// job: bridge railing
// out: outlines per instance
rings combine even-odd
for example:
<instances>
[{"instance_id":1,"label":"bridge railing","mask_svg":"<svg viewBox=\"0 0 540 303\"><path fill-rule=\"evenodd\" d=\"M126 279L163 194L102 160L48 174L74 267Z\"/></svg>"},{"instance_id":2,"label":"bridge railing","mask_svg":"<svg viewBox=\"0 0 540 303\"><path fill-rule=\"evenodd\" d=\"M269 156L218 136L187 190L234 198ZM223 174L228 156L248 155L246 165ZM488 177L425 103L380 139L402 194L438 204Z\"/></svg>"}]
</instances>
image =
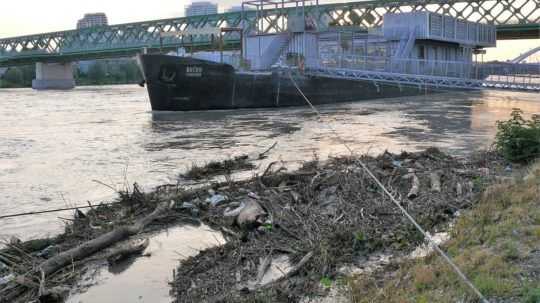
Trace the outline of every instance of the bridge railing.
<instances>
[{"instance_id":1,"label":"bridge railing","mask_svg":"<svg viewBox=\"0 0 540 303\"><path fill-rule=\"evenodd\" d=\"M498 63L481 63L457 61L430 60L420 59L368 56L342 55L325 57L320 60L320 67L339 69L349 69L398 74L437 77L467 79L488 82L494 85L498 84L508 86L516 85L523 86L540 86L540 64L519 64L502 62Z\"/></svg>"}]
</instances>

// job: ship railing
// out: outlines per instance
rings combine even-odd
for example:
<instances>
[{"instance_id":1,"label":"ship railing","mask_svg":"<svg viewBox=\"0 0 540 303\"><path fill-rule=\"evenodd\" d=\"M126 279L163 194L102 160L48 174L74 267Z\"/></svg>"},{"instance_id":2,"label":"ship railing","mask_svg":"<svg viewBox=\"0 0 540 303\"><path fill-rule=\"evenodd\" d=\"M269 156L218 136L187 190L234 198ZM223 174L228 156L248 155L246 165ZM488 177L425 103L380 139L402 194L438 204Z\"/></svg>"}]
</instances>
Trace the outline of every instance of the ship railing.
<instances>
[{"instance_id":1,"label":"ship railing","mask_svg":"<svg viewBox=\"0 0 540 303\"><path fill-rule=\"evenodd\" d=\"M320 60L320 67L326 68L347 69L413 75L467 79L488 82L494 85L498 85L513 86L513 85L524 86L540 87L540 64L520 64L504 62L494 62L486 63L440 60L434 60L388 57L374 56L338 55L336 56L328 56Z\"/></svg>"},{"instance_id":2,"label":"ship railing","mask_svg":"<svg viewBox=\"0 0 540 303\"><path fill-rule=\"evenodd\" d=\"M222 63L225 63L231 65L236 69L240 68L241 64L241 60L242 60L240 55L232 54L224 54L222 57Z\"/></svg>"}]
</instances>

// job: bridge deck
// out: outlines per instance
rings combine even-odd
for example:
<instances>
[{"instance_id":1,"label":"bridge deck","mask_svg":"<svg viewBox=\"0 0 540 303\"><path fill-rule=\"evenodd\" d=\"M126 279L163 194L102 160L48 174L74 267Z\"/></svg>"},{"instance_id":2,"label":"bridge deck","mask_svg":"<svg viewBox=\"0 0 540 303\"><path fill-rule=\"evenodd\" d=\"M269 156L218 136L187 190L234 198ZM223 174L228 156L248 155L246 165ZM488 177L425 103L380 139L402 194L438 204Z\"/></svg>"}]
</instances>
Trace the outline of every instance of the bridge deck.
<instances>
[{"instance_id":1,"label":"bridge deck","mask_svg":"<svg viewBox=\"0 0 540 303\"><path fill-rule=\"evenodd\" d=\"M248 11L244 13L239 12L158 20L40 34L0 39L0 67L33 63L39 61L68 61L116 57L130 55L140 52L142 48L176 47L218 49L217 32L221 27L240 27L244 25L248 31L256 26L258 17L254 11ZM314 17L320 29L333 25L354 25L366 28L382 25L384 14L414 11L430 11L442 14L446 14L471 21L497 24L498 36L505 39L538 37L540 25L540 0L509 0L505 1L489 0L414 0L398 1L376 0L319 5L306 7L306 14ZM284 10L269 9L260 16L264 22L261 31L265 33L285 31L283 20L295 9L288 8ZM223 34L227 47L239 47L240 38L238 33L231 32ZM168 33L167 37L160 38L162 33Z\"/></svg>"}]
</instances>

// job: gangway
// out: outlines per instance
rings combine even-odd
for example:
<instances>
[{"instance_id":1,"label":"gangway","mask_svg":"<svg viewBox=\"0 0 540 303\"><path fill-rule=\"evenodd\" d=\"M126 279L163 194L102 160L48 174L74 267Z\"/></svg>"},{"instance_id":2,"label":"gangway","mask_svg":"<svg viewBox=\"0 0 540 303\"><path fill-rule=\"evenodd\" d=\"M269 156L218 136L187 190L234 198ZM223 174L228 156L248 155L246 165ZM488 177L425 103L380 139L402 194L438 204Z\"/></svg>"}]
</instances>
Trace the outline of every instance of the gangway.
<instances>
[{"instance_id":1,"label":"gangway","mask_svg":"<svg viewBox=\"0 0 540 303\"><path fill-rule=\"evenodd\" d=\"M399 86L403 85L436 88L474 89L495 89L522 90L540 92L540 69L533 70L528 64L504 64L505 74L500 72L502 68L499 64L489 64L446 61L430 61L414 59L403 59L387 57L360 57L348 56L344 58L338 58L334 60L325 59L320 61L318 66L312 67L305 70L305 74L312 76L340 79L367 81L371 81L376 85L380 83L393 83Z\"/></svg>"}]
</instances>

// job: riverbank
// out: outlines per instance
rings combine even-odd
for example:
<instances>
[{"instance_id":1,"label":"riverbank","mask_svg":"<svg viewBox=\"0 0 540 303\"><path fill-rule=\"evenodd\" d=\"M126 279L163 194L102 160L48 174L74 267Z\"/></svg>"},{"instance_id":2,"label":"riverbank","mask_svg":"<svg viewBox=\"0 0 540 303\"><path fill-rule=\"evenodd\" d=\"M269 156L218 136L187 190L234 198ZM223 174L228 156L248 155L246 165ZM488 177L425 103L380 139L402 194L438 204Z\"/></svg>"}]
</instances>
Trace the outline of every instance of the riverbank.
<instances>
[{"instance_id":1,"label":"riverbank","mask_svg":"<svg viewBox=\"0 0 540 303\"><path fill-rule=\"evenodd\" d=\"M464 211L450 231L450 240L442 246L471 280L478 290L492 302L513 302L536 303L540 301L540 163L536 163L522 175L490 186L483 193L478 203L469 210ZM355 276L348 280L351 302L455 302L459 297L461 302L476 302L477 298L437 254L431 253L427 257L394 262L377 271Z\"/></svg>"},{"instance_id":2,"label":"riverbank","mask_svg":"<svg viewBox=\"0 0 540 303\"><path fill-rule=\"evenodd\" d=\"M6 302L27 302L44 295L51 296L63 295L90 267L142 253L149 232L180 225L204 223L221 232L227 240L227 244L205 250L195 256L183 260L181 266L176 269L172 285L177 302L214 301L218 302L298 301L307 296L325 296L325 285L342 277L341 268L360 264L375 254L399 255L410 252L423 242L421 236L386 197L361 167L360 161L364 162L425 228L431 231L444 230L459 212L474 205L480 192L489 184L509 175L505 161L491 153L478 154L465 159L454 158L434 148L419 153L383 154L377 157L341 157L322 162L317 160L306 162L298 171L289 172L276 161L262 174L246 181L216 184L196 189L187 189L177 184L162 186L149 193L144 193L136 186L122 194L114 206L97 205L87 213L67 220L65 233L53 239L23 243L11 242L9 250L1 252L3 267L0 276L8 277L0 287L0 298ZM45 280L39 268L46 271ZM131 253L117 254L127 249Z\"/></svg>"},{"instance_id":3,"label":"riverbank","mask_svg":"<svg viewBox=\"0 0 540 303\"><path fill-rule=\"evenodd\" d=\"M324 298L330 285L347 277L347 268L366 265L373 256L385 255L394 257L408 254L423 243L422 236L391 202L361 167L360 161L364 162L422 226L431 232L445 230L459 212L474 205L480 192L488 185L509 174L503 160L492 154L484 153L465 160L452 157L432 148L420 153L384 154L378 157L335 158L325 162L308 162L296 172L276 174L241 187L240 196L237 188L220 190L221 194L245 205L256 202L265 212L255 212L263 217L259 219L258 228L242 228L227 233L229 241L226 245L207 250L182 262L173 285L177 302L303 302ZM229 206L212 208L204 220L217 228L229 227L232 219L223 216ZM231 226L242 225L238 218Z\"/></svg>"}]
</instances>

